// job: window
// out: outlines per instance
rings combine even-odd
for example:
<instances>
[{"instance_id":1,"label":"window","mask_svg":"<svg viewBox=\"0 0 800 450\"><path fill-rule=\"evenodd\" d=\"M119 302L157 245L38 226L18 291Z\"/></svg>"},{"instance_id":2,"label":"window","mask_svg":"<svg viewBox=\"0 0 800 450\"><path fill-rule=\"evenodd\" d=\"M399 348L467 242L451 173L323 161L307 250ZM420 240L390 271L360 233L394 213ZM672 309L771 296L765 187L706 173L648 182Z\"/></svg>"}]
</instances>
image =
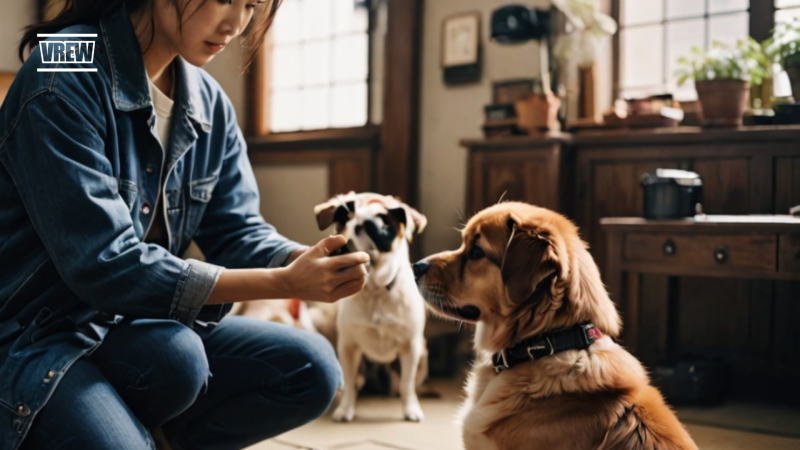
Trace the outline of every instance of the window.
<instances>
[{"instance_id":1,"label":"window","mask_svg":"<svg viewBox=\"0 0 800 450\"><path fill-rule=\"evenodd\" d=\"M687 56L692 47L708 48L712 40L731 44L749 35L749 0L620 0L619 95L625 97L638 97L672 91L678 100L691 100L697 96L690 82L678 88L676 81L676 60L682 56ZM800 0L781 0L785 2L800 3Z\"/></svg>"},{"instance_id":2,"label":"window","mask_svg":"<svg viewBox=\"0 0 800 450\"><path fill-rule=\"evenodd\" d=\"M368 123L369 88L370 20L368 1L344 0L284 0L273 25L267 49L269 57L268 112L268 127L271 132L293 131L362 126Z\"/></svg>"},{"instance_id":3,"label":"window","mask_svg":"<svg viewBox=\"0 0 800 450\"><path fill-rule=\"evenodd\" d=\"M776 0L775 7L776 5L775 22L777 23L786 22L790 22L793 20L800 20L800 0Z\"/></svg>"}]
</instances>

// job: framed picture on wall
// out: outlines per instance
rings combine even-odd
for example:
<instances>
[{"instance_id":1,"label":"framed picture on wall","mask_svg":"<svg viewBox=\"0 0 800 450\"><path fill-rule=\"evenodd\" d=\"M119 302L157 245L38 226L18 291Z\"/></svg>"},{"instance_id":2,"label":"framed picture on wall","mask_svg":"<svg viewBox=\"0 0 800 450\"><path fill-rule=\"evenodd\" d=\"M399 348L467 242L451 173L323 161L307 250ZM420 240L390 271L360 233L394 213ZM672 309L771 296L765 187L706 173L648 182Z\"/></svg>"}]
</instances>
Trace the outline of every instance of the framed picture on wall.
<instances>
[{"instance_id":1,"label":"framed picture on wall","mask_svg":"<svg viewBox=\"0 0 800 450\"><path fill-rule=\"evenodd\" d=\"M480 12L467 12L450 16L444 19L442 25L441 59L443 71L443 78L446 83L461 83L479 81L481 73L480 30Z\"/></svg>"}]
</instances>

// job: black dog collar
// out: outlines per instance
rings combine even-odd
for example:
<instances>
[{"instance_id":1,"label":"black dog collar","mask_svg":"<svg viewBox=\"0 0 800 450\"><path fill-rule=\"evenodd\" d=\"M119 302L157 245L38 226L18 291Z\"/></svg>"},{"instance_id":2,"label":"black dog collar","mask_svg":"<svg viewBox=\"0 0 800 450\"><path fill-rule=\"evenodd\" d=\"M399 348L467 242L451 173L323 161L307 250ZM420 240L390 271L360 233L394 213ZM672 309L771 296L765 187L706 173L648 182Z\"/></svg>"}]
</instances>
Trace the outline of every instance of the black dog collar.
<instances>
[{"instance_id":1,"label":"black dog collar","mask_svg":"<svg viewBox=\"0 0 800 450\"><path fill-rule=\"evenodd\" d=\"M549 356L566 350L587 348L603 336L602 332L591 323L585 323L568 328L557 330L527 338L492 355L492 363L498 373L522 362L535 360L545 356Z\"/></svg>"}]
</instances>

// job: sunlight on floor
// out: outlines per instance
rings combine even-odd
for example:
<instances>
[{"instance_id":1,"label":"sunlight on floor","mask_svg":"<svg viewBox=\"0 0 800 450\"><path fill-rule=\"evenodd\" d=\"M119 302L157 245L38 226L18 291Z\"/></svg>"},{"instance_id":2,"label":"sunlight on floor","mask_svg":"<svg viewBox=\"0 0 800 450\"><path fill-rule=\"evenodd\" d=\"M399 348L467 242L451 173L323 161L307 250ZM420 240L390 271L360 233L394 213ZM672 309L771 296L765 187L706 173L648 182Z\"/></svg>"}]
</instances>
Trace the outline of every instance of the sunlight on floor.
<instances>
[{"instance_id":1,"label":"sunlight on floor","mask_svg":"<svg viewBox=\"0 0 800 450\"><path fill-rule=\"evenodd\" d=\"M355 450L462 450L460 432L453 420L461 400L460 385L446 380L434 380L431 384L432 390L441 394L441 398L426 398L421 400L426 417L422 423L411 423L403 421L399 398L373 397L359 397L355 422L343 424L335 423L327 415L303 427L293 430L275 438L252 446L248 450L342 449ZM692 424L686 426L702 450L795 450L800 448L800 438L793 438Z\"/></svg>"}]
</instances>

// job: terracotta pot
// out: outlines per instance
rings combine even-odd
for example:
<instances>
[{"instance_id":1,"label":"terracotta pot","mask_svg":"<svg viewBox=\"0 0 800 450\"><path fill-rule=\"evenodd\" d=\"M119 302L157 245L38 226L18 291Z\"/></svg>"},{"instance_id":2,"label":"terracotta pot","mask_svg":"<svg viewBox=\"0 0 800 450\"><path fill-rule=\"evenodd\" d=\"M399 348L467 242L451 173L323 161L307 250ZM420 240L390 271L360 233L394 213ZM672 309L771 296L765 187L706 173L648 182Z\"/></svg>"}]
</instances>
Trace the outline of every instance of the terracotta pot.
<instances>
[{"instance_id":1,"label":"terracotta pot","mask_svg":"<svg viewBox=\"0 0 800 450\"><path fill-rule=\"evenodd\" d=\"M561 102L559 98L550 91L546 94L542 95L532 95L524 99L520 99L515 102L515 108L517 115L517 127L529 133L533 133L541 131L556 131L560 130L560 124L558 120L558 112Z\"/></svg>"},{"instance_id":2,"label":"terracotta pot","mask_svg":"<svg viewBox=\"0 0 800 450\"><path fill-rule=\"evenodd\" d=\"M790 80L792 90L792 94L796 103L800 103L800 65L793 65L785 68Z\"/></svg>"},{"instance_id":3,"label":"terracotta pot","mask_svg":"<svg viewBox=\"0 0 800 450\"><path fill-rule=\"evenodd\" d=\"M747 106L749 88L747 82L740 80L707 80L705 81L697 81L695 84L701 106L702 125L707 127L722 126L741 126L743 116Z\"/></svg>"}]
</instances>

